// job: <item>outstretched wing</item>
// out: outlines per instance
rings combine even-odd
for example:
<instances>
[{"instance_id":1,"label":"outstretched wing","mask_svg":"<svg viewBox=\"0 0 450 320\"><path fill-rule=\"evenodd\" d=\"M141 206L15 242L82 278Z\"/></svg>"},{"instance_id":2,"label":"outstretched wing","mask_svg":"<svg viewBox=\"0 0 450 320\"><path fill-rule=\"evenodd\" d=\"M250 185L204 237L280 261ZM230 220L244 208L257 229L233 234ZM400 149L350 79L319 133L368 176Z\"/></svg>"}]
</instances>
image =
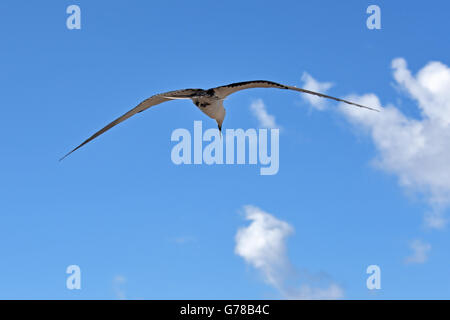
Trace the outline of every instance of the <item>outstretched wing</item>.
<instances>
[{"instance_id":1,"label":"outstretched wing","mask_svg":"<svg viewBox=\"0 0 450 320\"><path fill-rule=\"evenodd\" d=\"M75 151L94 139L118 124L124 121L134 115L147 109L151 107L162 103L168 101L175 99L189 99L190 96L198 92L199 89L186 89L180 90L172 91L155 95L143 101L137 106L113 121L100 130L95 133L78 146L72 150L59 160L62 160Z\"/></svg>"},{"instance_id":2,"label":"outstretched wing","mask_svg":"<svg viewBox=\"0 0 450 320\"><path fill-rule=\"evenodd\" d=\"M234 83L228 85L212 88L217 96L221 99L225 99L229 95L238 91L246 89L255 88L274 88L292 90L305 93L314 95L325 98L332 99L336 101L342 102L359 107L375 111L379 111L379 110L365 106L352 102L320 93L312 91L306 89L298 88L294 86L289 86L276 83L271 81L261 80L256 80L254 81L250 81Z\"/></svg>"}]
</instances>

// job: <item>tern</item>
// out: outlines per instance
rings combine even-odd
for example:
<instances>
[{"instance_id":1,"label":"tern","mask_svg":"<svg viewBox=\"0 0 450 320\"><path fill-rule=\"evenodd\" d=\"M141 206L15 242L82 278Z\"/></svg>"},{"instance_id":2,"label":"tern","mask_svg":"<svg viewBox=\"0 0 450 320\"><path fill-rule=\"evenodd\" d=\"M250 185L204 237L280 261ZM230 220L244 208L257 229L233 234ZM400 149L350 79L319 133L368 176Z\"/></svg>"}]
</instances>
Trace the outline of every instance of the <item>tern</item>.
<instances>
[{"instance_id":1,"label":"tern","mask_svg":"<svg viewBox=\"0 0 450 320\"><path fill-rule=\"evenodd\" d=\"M338 98L305 89L281 84L275 82L264 80L255 80L251 81L239 82L208 89L182 89L154 95L143 101L135 107L110 123L100 130L95 133L59 160L61 161L75 151L118 124L136 114L146 110L151 107L171 100L184 99L189 99L205 114L216 121L220 132L221 132L223 123L226 113L223 102L228 96L238 91L253 88L273 88L291 90L314 95L324 98L330 99L374 111L379 111L379 110Z\"/></svg>"}]
</instances>

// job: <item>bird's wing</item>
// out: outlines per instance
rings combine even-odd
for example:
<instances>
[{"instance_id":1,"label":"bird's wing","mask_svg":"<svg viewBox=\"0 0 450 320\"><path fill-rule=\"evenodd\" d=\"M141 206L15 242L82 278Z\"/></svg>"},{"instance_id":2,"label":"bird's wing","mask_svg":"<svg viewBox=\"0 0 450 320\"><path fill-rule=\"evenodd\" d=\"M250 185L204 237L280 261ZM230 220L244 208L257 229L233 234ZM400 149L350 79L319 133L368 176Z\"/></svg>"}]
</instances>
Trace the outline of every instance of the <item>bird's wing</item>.
<instances>
[{"instance_id":1,"label":"bird's wing","mask_svg":"<svg viewBox=\"0 0 450 320\"><path fill-rule=\"evenodd\" d=\"M325 98L332 99L337 101L342 102L359 107L375 111L379 111L379 110L365 106L352 102L320 93L312 91L306 89L298 88L294 86L289 86L276 83L271 81L261 80L257 80L253 81L250 81L234 83L228 85L212 88L217 96L221 99L225 99L229 95L238 91L246 89L255 88L274 88L292 90L314 95Z\"/></svg>"},{"instance_id":2,"label":"bird's wing","mask_svg":"<svg viewBox=\"0 0 450 320\"><path fill-rule=\"evenodd\" d=\"M188 99L200 89L184 89L180 90L172 91L155 95L143 101L137 106L110 123L100 130L95 133L78 146L61 158L60 161L62 160L75 151L94 139L118 124L124 121L134 115L147 109L151 107L173 99Z\"/></svg>"}]
</instances>

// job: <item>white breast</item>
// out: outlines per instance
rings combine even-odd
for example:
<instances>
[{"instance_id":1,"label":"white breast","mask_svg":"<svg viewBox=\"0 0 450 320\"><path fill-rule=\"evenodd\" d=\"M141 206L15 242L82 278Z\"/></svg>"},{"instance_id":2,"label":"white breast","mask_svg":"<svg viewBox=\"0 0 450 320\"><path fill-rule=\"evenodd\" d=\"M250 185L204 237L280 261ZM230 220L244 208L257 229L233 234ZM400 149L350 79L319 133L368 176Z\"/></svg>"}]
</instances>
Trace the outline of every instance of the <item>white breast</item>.
<instances>
[{"instance_id":1,"label":"white breast","mask_svg":"<svg viewBox=\"0 0 450 320\"><path fill-rule=\"evenodd\" d=\"M208 116L213 119L219 120L223 120L225 114L225 110L223 106L222 100L212 100L209 99L206 101L199 100L199 104L197 107L204 113Z\"/></svg>"}]
</instances>

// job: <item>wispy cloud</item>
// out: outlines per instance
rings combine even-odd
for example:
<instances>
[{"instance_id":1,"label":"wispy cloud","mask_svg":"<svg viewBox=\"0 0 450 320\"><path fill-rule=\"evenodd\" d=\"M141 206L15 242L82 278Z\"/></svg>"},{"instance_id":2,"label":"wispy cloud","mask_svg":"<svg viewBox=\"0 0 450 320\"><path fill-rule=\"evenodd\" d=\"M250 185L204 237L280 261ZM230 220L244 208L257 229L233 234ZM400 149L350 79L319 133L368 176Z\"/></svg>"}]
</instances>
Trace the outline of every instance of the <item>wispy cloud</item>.
<instances>
[{"instance_id":1,"label":"wispy cloud","mask_svg":"<svg viewBox=\"0 0 450 320\"><path fill-rule=\"evenodd\" d=\"M337 285L333 283L327 283L325 287L314 286L309 283L304 283L298 286L293 286L292 283L294 279L294 269L288 258L286 250L286 238L293 233L293 227L286 222L279 220L272 215L254 206L245 206L244 209L246 219L251 221L250 225L239 229L235 238L236 242L235 253L243 258L244 260L262 273L264 280L278 290L284 298L293 299L337 299L343 297L343 290Z\"/></svg>"},{"instance_id":2,"label":"wispy cloud","mask_svg":"<svg viewBox=\"0 0 450 320\"><path fill-rule=\"evenodd\" d=\"M127 299L125 291L123 287L126 283L127 281L125 277L121 275L116 275L113 279L113 289L117 299L122 300L123 300Z\"/></svg>"},{"instance_id":3,"label":"wispy cloud","mask_svg":"<svg viewBox=\"0 0 450 320\"><path fill-rule=\"evenodd\" d=\"M196 242L196 238L192 236L177 236L179 237L172 238L171 241L175 243L180 245L185 244Z\"/></svg>"},{"instance_id":4,"label":"wispy cloud","mask_svg":"<svg viewBox=\"0 0 450 320\"><path fill-rule=\"evenodd\" d=\"M321 93L324 93L334 85L330 82L320 82L315 79L309 74L306 72L304 72L301 79L304 82L302 87L305 89ZM314 95L308 94L303 94L302 97L305 100L312 106L317 109L322 110L325 108L327 101L323 98Z\"/></svg>"},{"instance_id":5,"label":"wispy cloud","mask_svg":"<svg viewBox=\"0 0 450 320\"><path fill-rule=\"evenodd\" d=\"M274 116L269 114L265 105L262 99L257 99L251 103L250 108L253 114L257 119L259 123L259 126L265 128L279 128L279 127L276 123L275 118Z\"/></svg>"},{"instance_id":6,"label":"wispy cloud","mask_svg":"<svg viewBox=\"0 0 450 320\"><path fill-rule=\"evenodd\" d=\"M420 240L416 239L410 243L410 247L412 251L412 254L405 259L405 263L410 264L421 264L425 263L428 259L428 255L431 249L431 245Z\"/></svg>"},{"instance_id":7,"label":"wispy cloud","mask_svg":"<svg viewBox=\"0 0 450 320\"><path fill-rule=\"evenodd\" d=\"M380 100L375 94L353 95L346 98L361 104L380 109L379 113L362 110L341 104L339 109L346 118L360 128L370 136L378 152L377 158L373 161L377 167L398 177L400 185L410 190L418 191L425 195L427 200L430 205L431 211L425 214L424 223L431 228L443 228L446 223L443 213L450 203L450 68L439 62L430 62L419 71L416 76L412 75L405 60L400 57L392 61L393 74L398 88L408 94L416 104L422 116L418 119L405 115L393 105L382 106Z\"/></svg>"}]
</instances>

